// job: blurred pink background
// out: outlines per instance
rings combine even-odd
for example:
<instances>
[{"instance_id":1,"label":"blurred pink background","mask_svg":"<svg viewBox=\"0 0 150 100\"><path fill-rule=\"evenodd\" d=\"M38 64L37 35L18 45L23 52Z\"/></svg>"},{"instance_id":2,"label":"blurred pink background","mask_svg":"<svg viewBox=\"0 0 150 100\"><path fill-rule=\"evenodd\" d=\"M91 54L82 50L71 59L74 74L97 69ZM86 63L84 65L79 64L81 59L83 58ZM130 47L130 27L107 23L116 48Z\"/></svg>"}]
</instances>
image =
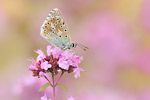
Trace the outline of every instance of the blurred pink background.
<instances>
[{"instance_id":1,"label":"blurred pink background","mask_svg":"<svg viewBox=\"0 0 150 100\"><path fill-rule=\"evenodd\" d=\"M83 56L85 58L80 65L87 71L85 72L81 72L81 77L77 79L73 78L73 74L66 74L61 78L61 83L68 87L68 92L66 92L59 87L57 89L56 100L67 100L67 97L74 96L78 100L150 100L150 0L0 0L0 70L0 100L40 100L40 98L46 92L49 98L52 98L52 94L51 87L42 92L37 92L46 81L32 77L32 73L28 70L28 66L32 63L26 59L38 56L33 51L41 48L46 51L46 47L49 43L40 36L40 27L50 11L54 8L59 8L62 13L71 33L72 40L80 43L90 48L86 53L78 47L75 50L77 55Z\"/></svg>"}]
</instances>

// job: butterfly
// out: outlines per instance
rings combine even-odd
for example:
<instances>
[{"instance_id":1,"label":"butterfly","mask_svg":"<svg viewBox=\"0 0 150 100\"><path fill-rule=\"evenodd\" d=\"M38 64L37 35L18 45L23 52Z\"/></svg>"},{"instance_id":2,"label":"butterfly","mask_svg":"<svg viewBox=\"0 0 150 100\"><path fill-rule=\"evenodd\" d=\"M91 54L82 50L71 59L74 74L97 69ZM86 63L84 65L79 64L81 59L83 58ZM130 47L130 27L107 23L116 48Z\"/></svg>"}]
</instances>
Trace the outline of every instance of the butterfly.
<instances>
[{"instance_id":1,"label":"butterfly","mask_svg":"<svg viewBox=\"0 0 150 100\"><path fill-rule=\"evenodd\" d=\"M86 46L80 45L82 44L72 42L70 37L70 33L68 29L67 24L66 24L62 15L60 11L58 11L60 10L56 8L51 11L50 12L48 15L48 16L41 27L41 33L40 33L42 37L49 41L51 44L58 47L62 50L66 50L74 48L78 45L80 47L84 50L86 51L88 48Z\"/></svg>"}]
</instances>

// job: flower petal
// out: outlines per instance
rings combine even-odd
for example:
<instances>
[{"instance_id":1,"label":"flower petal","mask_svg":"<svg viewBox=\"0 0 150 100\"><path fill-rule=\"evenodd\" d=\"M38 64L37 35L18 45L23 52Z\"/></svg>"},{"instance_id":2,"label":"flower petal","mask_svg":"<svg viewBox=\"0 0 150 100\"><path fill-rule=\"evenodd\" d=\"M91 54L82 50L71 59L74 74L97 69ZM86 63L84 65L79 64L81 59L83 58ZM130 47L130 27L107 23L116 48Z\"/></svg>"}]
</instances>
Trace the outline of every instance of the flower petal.
<instances>
[{"instance_id":1,"label":"flower petal","mask_svg":"<svg viewBox=\"0 0 150 100\"><path fill-rule=\"evenodd\" d=\"M52 48L49 44L47 47L47 55L50 56L51 54L51 48Z\"/></svg>"},{"instance_id":2,"label":"flower petal","mask_svg":"<svg viewBox=\"0 0 150 100\"><path fill-rule=\"evenodd\" d=\"M68 100L75 100L75 98L71 96L71 97L68 98Z\"/></svg>"},{"instance_id":3,"label":"flower petal","mask_svg":"<svg viewBox=\"0 0 150 100\"><path fill-rule=\"evenodd\" d=\"M48 99L45 93L44 96L41 97L41 100L50 100L52 99Z\"/></svg>"},{"instance_id":4,"label":"flower petal","mask_svg":"<svg viewBox=\"0 0 150 100\"><path fill-rule=\"evenodd\" d=\"M60 68L61 67L63 69L68 70L69 66L68 62L62 59L61 58L58 62Z\"/></svg>"},{"instance_id":5,"label":"flower petal","mask_svg":"<svg viewBox=\"0 0 150 100\"><path fill-rule=\"evenodd\" d=\"M31 65L27 68L30 70L37 70L39 69L35 66Z\"/></svg>"},{"instance_id":6,"label":"flower petal","mask_svg":"<svg viewBox=\"0 0 150 100\"><path fill-rule=\"evenodd\" d=\"M41 60L41 59L45 58L45 55L42 50L38 49L37 51L34 51L40 55L37 57L37 61Z\"/></svg>"},{"instance_id":7,"label":"flower petal","mask_svg":"<svg viewBox=\"0 0 150 100\"><path fill-rule=\"evenodd\" d=\"M41 68L47 70L49 69L47 68L51 68L51 66L53 65L49 64L48 63L46 60L45 62L41 63Z\"/></svg>"},{"instance_id":8,"label":"flower petal","mask_svg":"<svg viewBox=\"0 0 150 100\"><path fill-rule=\"evenodd\" d=\"M53 48L51 52L52 52L54 58L59 58L61 54L61 53L60 49L56 48Z\"/></svg>"},{"instance_id":9,"label":"flower petal","mask_svg":"<svg viewBox=\"0 0 150 100\"><path fill-rule=\"evenodd\" d=\"M65 50L62 54L63 58L68 59L72 59L74 54L74 52L66 51Z\"/></svg>"},{"instance_id":10,"label":"flower petal","mask_svg":"<svg viewBox=\"0 0 150 100\"><path fill-rule=\"evenodd\" d=\"M80 71L86 71L84 69L80 67L81 68L75 68L73 72L74 74L75 79L76 78L80 77Z\"/></svg>"},{"instance_id":11,"label":"flower petal","mask_svg":"<svg viewBox=\"0 0 150 100\"><path fill-rule=\"evenodd\" d=\"M39 74L40 77L43 77L47 75L42 71L40 71Z\"/></svg>"},{"instance_id":12,"label":"flower petal","mask_svg":"<svg viewBox=\"0 0 150 100\"><path fill-rule=\"evenodd\" d=\"M36 62L33 58L32 60L32 64L34 64L35 66Z\"/></svg>"},{"instance_id":13,"label":"flower petal","mask_svg":"<svg viewBox=\"0 0 150 100\"><path fill-rule=\"evenodd\" d=\"M72 59L72 63L73 61L72 65L78 67L78 65L81 61L83 58L84 57L80 57L75 55Z\"/></svg>"}]
</instances>

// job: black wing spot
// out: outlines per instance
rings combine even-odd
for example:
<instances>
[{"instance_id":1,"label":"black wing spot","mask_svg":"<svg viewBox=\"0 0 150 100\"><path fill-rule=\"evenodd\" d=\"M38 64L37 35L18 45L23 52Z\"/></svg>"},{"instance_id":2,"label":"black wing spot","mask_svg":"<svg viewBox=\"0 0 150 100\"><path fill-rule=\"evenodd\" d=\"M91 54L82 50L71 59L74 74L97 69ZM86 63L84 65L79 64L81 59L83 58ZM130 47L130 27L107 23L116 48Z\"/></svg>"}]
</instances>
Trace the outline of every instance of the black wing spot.
<instances>
[{"instance_id":1,"label":"black wing spot","mask_svg":"<svg viewBox=\"0 0 150 100\"><path fill-rule=\"evenodd\" d=\"M74 43L72 43L72 47L75 47Z\"/></svg>"},{"instance_id":2,"label":"black wing spot","mask_svg":"<svg viewBox=\"0 0 150 100\"><path fill-rule=\"evenodd\" d=\"M62 35L58 36L61 37L61 36Z\"/></svg>"},{"instance_id":3,"label":"black wing spot","mask_svg":"<svg viewBox=\"0 0 150 100\"><path fill-rule=\"evenodd\" d=\"M65 29L64 31L66 32L68 30Z\"/></svg>"},{"instance_id":4,"label":"black wing spot","mask_svg":"<svg viewBox=\"0 0 150 100\"><path fill-rule=\"evenodd\" d=\"M64 37L69 37L67 35Z\"/></svg>"}]
</instances>

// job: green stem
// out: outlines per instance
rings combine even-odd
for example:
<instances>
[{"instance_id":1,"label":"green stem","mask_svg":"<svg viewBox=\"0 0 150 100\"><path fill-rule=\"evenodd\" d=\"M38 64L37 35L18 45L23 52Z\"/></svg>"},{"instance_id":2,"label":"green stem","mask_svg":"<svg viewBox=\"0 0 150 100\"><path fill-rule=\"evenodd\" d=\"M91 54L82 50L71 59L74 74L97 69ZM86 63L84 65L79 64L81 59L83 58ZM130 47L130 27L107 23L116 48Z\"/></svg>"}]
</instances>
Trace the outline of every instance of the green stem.
<instances>
[{"instance_id":1,"label":"green stem","mask_svg":"<svg viewBox=\"0 0 150 100\"><path fill-rule=\"evenodd\" d=\"M57 86L57 84L64 73L64 71L62 71L61 75L59 77L56 82L55 86Z\"/></svg>"},{"instance_id":2,"label":"green stem","mask_svg":"<svg viewBox=\"0 0 150 100\"><path fill-rule=\"evenodd\" d=\"M52 74L52 79L53 85L52 83L53 93L53 100L55 100L55 88L57 85L60 79L64 73L64 71L62 71L61 75L59 77L56 82L55 84L54 74ZM47 79L47 78L46 77L46 79ZM50 84L50 81L49 82Z\"/></svg>"},{"instance_id":3,"label":"green stem","mask_svg":"<svg viewBox=\"0 0 150 100\"><path fill-rule=\"evenodd\" d=\"M53 86L53 100L55 100L55 86L54 75L52 73L52 79L53 83L52 88Z\"/></svg>"},{"instance_id":4,"label":"green stem","mask_svg":"<svg viewBox=\"0 0 150 100\"><path fill-rule=\"evenodd\" d=\"M44 76L47 81L51 84L50 80L45 76Z\"/></svg>"}]
</instances>

